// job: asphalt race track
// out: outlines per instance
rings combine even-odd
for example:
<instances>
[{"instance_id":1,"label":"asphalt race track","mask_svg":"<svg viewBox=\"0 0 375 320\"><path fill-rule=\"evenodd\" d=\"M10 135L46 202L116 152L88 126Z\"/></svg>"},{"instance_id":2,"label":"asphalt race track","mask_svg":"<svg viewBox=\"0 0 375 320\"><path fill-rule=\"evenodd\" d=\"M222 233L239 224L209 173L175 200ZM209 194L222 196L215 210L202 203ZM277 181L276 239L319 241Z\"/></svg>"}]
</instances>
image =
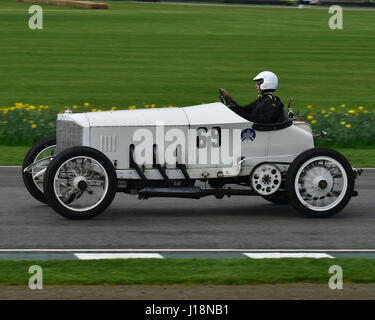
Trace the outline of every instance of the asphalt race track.
<instances>
[{"instance_id":1,"label":"asphalt race track","mask_svg":"<svg viewBox=\"0 0 375 320\"><path fill-rule=\"evenodd\" d=\"M375 249L375 192L375 170L366 170L356 183L356 189L359 193L342 212L329 219L309 219L297 213L289 206L280 206L271 204L259 197L246 197L240 196L218 200L213 197L208 197L198 200L158 198L140 201L137 197L118 193L114 201L107 211L93 220L83 221L69 221L59 216L51 209L33 199L24 188L21 175L21 167L1 167L0 172L0 249L175 249L339 249Z\"/></svg>"}]
</instances>

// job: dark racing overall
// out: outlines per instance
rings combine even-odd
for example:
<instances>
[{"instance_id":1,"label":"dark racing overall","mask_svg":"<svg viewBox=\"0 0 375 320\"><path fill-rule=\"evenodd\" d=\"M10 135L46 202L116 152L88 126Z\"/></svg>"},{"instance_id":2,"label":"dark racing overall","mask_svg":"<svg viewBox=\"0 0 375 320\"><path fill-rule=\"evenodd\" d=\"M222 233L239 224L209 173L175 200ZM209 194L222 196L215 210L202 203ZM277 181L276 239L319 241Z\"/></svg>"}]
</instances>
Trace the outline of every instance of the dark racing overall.
<instances>
[{"instance_id":1,"label":"dark racing overall","mask_svg":"<svg viewBox=\"0 0 375 320\"><path fill-rule=\"evenodd\" d=\"M284 110L284 105L278 97L271 94L262 94L258 99L249 104L245 106L231 106L230 108L235 112L244 118L252 122L257 123L274 123L283 122L289 119Z\"/></svg>"}]
</instances>

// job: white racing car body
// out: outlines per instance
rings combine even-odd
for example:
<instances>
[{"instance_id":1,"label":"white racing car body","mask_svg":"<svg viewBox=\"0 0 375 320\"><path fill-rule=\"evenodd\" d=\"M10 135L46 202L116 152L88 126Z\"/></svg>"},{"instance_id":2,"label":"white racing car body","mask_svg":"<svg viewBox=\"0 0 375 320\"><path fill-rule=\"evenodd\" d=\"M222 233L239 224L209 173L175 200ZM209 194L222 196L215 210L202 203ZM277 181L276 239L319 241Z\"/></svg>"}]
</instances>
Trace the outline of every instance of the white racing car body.
<instances>
[{"instance_id":1,"label":"white racing car body","mask_svg":"<svg viewBox=\"0 0 375 320\"><path fill-rule=\"evenodd\" d=\"M314 148L314 137L309 123L290 120L284 123L266 124L254 124L235 113L223 103L218 102L180 108L162 108L82 113L73 114L69 111L58 115L56 137L49 137L37 143L29 152L24 161L23 175L26 187L35 198L52 206L59 214L71 219L85 219L93 217L105 210L112 201L116 192L138 195L141 200L156 197L168 197L199 198L212 195L219 199L225 196L240 195L246 196L259 195L276 204L292 204L295 209L309 216L320 217L331 216L344 208L352 196L356 194L354 190L354 179L357 174L342 155L333 150L325 148ZM208 182L209 188L199 187L199 181ZM230 184L242 185L238 190L226 186Z\"/></svg>"},{"instance_id":2,"label":"white racing car body","mask_svg":"<svg viewBox=\"0 0 375 320\"><path fill-rule=\"evenodd\" d=\"M282 129L269 131L253 130L253 124L235 113L223 104L219 102L215 103L179 108L164 108L112 111L75 114L71 113L59 114L57 120L57 152L67 148L80 145L94 148L105 154L115 165L118 178L123 179L139 179L138 173L130 164L129 150L131 145L135 145L140 142L137 133L141 129L148 129L153 138L153 142L147 144L151 154L153 143L158 146L158 158L165 157L165 151L178 149L181 144L177 144L173 130L179 129L184 135L184 154L179 153L176 161L166 164L168 176L174 179L184 179L181 170L176 167L177 163L186 164L187 170L191 178L197 179L204 178L217 178L221 172L226 176L249 175L252 168L262 162L285 162L290 163L300 154L304 151L314 147L313 135L310 126L304 123L297 123ZM234 159L229 164L223 162L219 156L222 146L213 146L219 140L223 138L219 136L227 129L230 144L226 146L229 151L233 153L233 141L237 140L240 144L242 162L238 166L239 159ZM152 163L148 163L135 151L134 158L138 165L145 167L144 174L148 179L157 180L163 179L158 170L154 169ZM205 157L199 162L200 146L196 144L198 136L204 138L206 145L207 161ZM161 134L157 134L157 128L160 128Z\"/></svg>"}]
</instances>

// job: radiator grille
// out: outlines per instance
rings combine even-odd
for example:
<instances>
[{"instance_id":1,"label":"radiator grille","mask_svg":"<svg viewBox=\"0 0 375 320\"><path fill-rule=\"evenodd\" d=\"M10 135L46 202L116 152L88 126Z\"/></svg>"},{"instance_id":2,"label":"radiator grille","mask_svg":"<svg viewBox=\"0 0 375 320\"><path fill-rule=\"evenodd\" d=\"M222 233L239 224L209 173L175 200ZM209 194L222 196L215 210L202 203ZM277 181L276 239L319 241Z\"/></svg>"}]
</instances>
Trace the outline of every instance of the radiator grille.
<instances>
[{"instance_id":1,"label":"radiator grille","mask_svg":"<svg viewBox=\"0 0 375 320\"><path fill-rule=\"evenodd\" d=\"M57 149L57 153L58 153L67 148L75 146L81 146L83 141L82 142L83 136L83 127L73 121L61 120L57 120L56 129Z\"/></svg>"}]
</instances>

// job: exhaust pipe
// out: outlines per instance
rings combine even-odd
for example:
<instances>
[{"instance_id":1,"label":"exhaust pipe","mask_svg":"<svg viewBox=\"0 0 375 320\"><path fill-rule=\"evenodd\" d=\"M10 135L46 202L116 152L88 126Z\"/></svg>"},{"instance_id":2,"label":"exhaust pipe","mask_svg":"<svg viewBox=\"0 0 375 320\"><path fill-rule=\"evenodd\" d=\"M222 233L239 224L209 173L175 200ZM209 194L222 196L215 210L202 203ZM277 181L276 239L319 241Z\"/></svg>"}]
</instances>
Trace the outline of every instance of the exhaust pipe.
<instances>
[{"instance_id":1,"label":"exhaust pipe","mask_svg":"<svg viewBox=\"0 0 375 320\"><path fill-rule=\"evenodd\" d=\"M138 194L141 199L145 199L155 197L167 197L184 198L199 199L201 196L201 188L197 187L170 187L166 188L160 187L146 187L137 192L139 193Z\"/></svg>"},{"instance_id":2,"label":"exhaust pipe","mask_svg":"<svg viewBox=\"0 0 375 320\"><path fill-rule=\"evenodd\" d=\"M202 189L199 187L146 187L138 191L139 199L146 199L154 197L167 197L182 198L199 199L207 196L214 195L218 199L222 199L225 195L229 197L233 195L247 195L245 196L254 195L259 195L251 189L233 189L229 188L223 189Z\"/></svg>"}]
</instances>

